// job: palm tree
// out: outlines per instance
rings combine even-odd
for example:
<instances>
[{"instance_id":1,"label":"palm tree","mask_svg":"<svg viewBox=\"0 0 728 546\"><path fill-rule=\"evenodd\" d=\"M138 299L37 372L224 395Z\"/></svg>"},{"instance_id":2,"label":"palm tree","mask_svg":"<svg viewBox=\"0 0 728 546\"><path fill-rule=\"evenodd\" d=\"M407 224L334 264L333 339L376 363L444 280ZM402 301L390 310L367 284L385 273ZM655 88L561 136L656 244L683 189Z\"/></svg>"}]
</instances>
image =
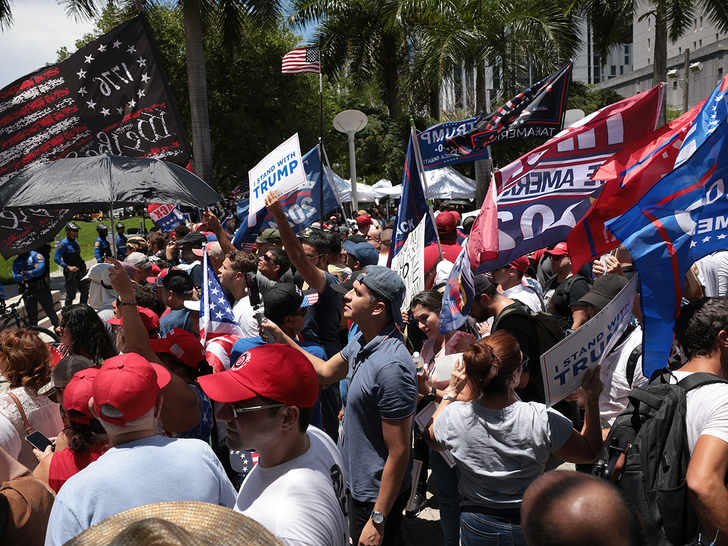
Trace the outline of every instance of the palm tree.
<instances>
[{"instance_id":1,"label":"palm tree","mask_svg":"<svg viewBox=\"0 0 728 546\"><path fill-rule=\"evenodd\" d=\"M390 117L395 120L402 113L401 102L400 73L402 64L407 59L407 0L296 0L293 5L294 11L291 21L301 26L319 22L319 34L323 37L325 56L323 60L324 71L335 73L347 74L356 91L363 90L373 83L378 86L382 100L387 105Z\"/></svg>"},{"instance_id":2,"label":"palm tree","mask_svg":"<svg viewBox=\"0 0 728 546\"><path fill-rule=\"evenodd\" d=\"M207 102L207 92L203 40L203 29L209 25L215 25L222 29L223 41L234 49L240 43L239 39L246 23L252 20L259 24L268 24L274 22L281 12L280 0L217 0L212 2L204 0L176 0L184 14L186 54L192 129L192 143L195 173L214 188L212 153ZM102 7L109 3L93 0L65 0L58 2L64 4L69 15L79 19L90 19L99 14ZM0 30L7 29L12 23L11 0L0 0ZM122 0L118 2L127 10L142 11L146 0Z\"/></svg>"},{"instance_id":3,"label":"palm tree","mask_svg":"<svg viewBox=\"0 0 728 546\"><path fill-rule=\"evenodd\" d=\"M673 43L683 36L692 23L697 10L704 15L722 33L728 32L728 6L724 0L649 0L649 11L641 17L651 15L655 17L655 45L653 71L653 85L665 80L667 73L667 45L668 39ZM642 5L635 0L586 0L574 5L586 14L591 24L596 51L605 62L610 48L620 42L626 30L631 28L633 18L639 11ZM663 103L658 125L665 125L665 103Z\"/></svg>"}]
</instances>

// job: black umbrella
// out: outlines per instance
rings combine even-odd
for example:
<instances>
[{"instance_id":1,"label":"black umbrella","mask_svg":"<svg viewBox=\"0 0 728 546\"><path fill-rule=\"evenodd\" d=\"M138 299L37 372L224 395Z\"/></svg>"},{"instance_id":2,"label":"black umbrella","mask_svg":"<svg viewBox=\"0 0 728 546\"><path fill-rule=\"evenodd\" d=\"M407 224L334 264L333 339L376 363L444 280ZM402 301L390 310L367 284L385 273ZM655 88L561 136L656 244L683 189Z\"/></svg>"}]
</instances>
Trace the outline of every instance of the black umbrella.
<instances>
[{"instance_id":1,"label":"black umbrella","mask_svg":"<svg viewBox=\"0 0 728 546\"><path fill-rule=\"evenodd\" d=\"M16 174L0 187L0 252L5 257L39 247L51 239L62 227L61 217L68 217L69 210L91 209L108 209L153 203L172 204L202 208L224 199L197 176L180 166L157 159L101 155L81 158L65 158L33 165ZM31 219L38 217L53 218L57 222L49 222L41 226Z\"/></svg>"}]
</instances>

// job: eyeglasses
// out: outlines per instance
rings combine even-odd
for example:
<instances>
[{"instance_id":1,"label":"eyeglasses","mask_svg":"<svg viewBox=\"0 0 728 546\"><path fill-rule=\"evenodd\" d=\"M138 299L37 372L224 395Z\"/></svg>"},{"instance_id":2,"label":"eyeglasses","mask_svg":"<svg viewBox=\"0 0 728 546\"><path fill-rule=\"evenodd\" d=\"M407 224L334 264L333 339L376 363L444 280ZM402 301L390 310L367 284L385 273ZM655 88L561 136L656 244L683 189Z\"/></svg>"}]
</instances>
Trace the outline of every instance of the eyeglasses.
<instances>
[{"instance_id":1,"label":"eyeglasses","mask_svg":"<svg viewBox=\"0 0 728 546\"><path fill-rule=\"evenodd\" d=\"M265 409L280 407L286 406L288 404L279 403L274 404L265 405L248 407L241 408L237 408L228 403L228 405L232 412L235 418L236 418L243 413Z\"/></svg>"},{"instance_id":2,"label":"eyeglasses","mask_svg":"<svg viewBox=\"0 0 728 546\"><path fill-rule=\"evenodd\" d=\"M310 255L306 255L309 261L314 260L324 255L326 253L322 253L317 255L312 256Z\"/></svg>"},{"instance_id":3,"label":"eyeglasses","mask_svg":"<svg viewBox=\"0 0 728 546\"><path fill-rule=\"evenodd\" d=\"M260 257L266 262L270 261L274 261L272 260L274 259L267 255L264 255Z\"/></svg>"},{"instance_id":4,"label":"eyeglasses","mask_svg":"<svg viewBox=\"0 0 728 546\"><path fill-rule=\"evenodd\" d=\"M366 236L366 240L375 240L379 238L378 236L368 236L370 235Z\"/></svg>"},{"instance_id":5,"label":"eyeglasses","mask_svg":"<svg viewBox=\"0 0 728 546\"><path fill-rule=\"evenodd\" d=\"M528 365L530 358L528 355L523 355L523 358L520 365L522 366L520 367L525 367Z\"/></svg>"}]
</instances>

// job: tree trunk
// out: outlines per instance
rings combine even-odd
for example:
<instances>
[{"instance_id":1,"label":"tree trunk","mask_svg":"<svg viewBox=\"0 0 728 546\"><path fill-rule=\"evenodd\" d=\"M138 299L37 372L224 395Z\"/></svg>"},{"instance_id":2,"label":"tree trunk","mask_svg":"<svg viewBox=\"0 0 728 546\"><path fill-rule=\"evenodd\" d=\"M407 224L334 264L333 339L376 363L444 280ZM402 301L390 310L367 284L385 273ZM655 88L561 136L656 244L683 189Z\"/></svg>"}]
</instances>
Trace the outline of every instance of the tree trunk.
<instances>
[{"instance_id":1,"label":"tree trunk","mask_svg":"<svg viewBox=\"0 0 728 546\"><path fill-rule=\"evenodd\" d=\"M665 81L667 74L667 32L666 9L663 1L660 1L655 16L655 31L653 69L653 86ZM664 95L656 128L661 127L666 124L666 105Z\"/></svg>"},{"instance_id":2,"label":"tree trunk","mask_svg":"<svg viewBox=\"0 0 728 546\"><path fill-rule=\"evenodd\" d=\"M491 180L492 162L491 158L475 161L476 199L476 204L479 209L482 206ZM476 62L476 103L475 114L482 112L486 113L487 108L486 97L485 66L483 59Z\"/></svg>"},{"instance_id":3,"label":"tree trunk","mask_svg":"<svg viewBox=\"0 0 728 546\"><path fill-rule=\"evenodd\" d=\"M386 90L387 95L386 97L390 119L398 119L401 114L399 77L396 54L397 49L394 37L384 35L381 48L382 64L384 70Z\"/></svg>"},{"instance_id":4,"label":"tree trunk","mask_svg":"<svg viewBox=\"0 0 728 546\"><path fill-rule=\"evenodd\" d=\"M216 186L213 177L213 167L207 98L206 78L200 6L195 2L185 3L184 13L186 56L192 129L193 168L196 174L213 188Z\"/></svg>"}]
</instances>

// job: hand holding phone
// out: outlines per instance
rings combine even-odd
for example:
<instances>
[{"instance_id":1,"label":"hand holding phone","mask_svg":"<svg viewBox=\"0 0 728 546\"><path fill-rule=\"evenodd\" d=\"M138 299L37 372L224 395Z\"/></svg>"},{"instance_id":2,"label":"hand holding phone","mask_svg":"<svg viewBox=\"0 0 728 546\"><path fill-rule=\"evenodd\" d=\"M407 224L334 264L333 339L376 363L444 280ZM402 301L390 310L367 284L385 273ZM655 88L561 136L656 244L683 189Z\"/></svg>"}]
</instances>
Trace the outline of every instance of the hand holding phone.
<instances>
[{"instance_id":1,"label":"hand holding phone","mask_svg":"<svg viewBox=\"0 0 728 546\"><path fill-rule=\"evenodd\" d=\"M42 452L49 446L54 446L54 443L42 434L41 432L36 431L31 434L26 436L25 439L27 442L37 449Z\"/></svg>"}]
</instances>

